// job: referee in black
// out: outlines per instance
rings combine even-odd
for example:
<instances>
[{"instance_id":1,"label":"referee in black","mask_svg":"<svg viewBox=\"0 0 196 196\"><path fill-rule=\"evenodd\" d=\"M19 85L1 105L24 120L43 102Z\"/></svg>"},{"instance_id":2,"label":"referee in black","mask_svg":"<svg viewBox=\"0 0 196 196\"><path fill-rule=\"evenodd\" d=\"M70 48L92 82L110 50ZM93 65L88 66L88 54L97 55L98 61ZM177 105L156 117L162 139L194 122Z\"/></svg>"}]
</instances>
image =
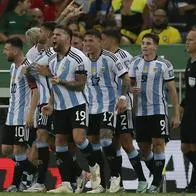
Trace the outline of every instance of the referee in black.
<instances>
[{"instance_id":1,"label":"referee in black","mask_svg":"<svg viewBox=\"0 0 196 196\"><path fill-rule=\"evenodd\" d=\"M187 192L196 193L196 28L194 28L188 33L186 43L186 49L190 57L188 61L187 66L185 72L185 99L183 104L184 110L184 111L181 124L181 147L182 151L184 154L192 164L193 168L190 182L189 183L185 190Z\"/></svg>"}]
</instances>

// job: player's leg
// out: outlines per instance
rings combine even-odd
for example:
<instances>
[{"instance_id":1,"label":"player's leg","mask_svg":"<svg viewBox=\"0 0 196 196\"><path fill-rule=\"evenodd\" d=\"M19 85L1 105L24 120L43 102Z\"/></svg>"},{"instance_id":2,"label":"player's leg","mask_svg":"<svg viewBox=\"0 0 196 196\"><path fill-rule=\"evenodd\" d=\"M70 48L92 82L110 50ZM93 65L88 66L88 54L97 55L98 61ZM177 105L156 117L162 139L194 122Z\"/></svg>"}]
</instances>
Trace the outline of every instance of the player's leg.
<instances>
[{"instance_id":1,"label":"player's leg","mask_svg":"<svg viewBox=\"0 0 196 196\"><path fill-rule=\"evenodd\" d=\"M189 183L187 187L185 189L186 192L191 192L195 193L196 191L196 135L195 131L196 127L195 121L196 123L195 113L193 112L187 111L187 109L185 107L184 114L182 119L181 128L181 149L183 153L192 164L193 165L193 169L191 174L191 178Z\"/></svg>"},{"instance_id":2,"label":"player's leg","mask_svg":"<svg viewBox=\"0 0 196 196\"><path fill-rule=\"evenodd\" d=\"M71 171L73 170L69 169L72 167L73 163L73 158L71 153L68 148L68 135L71 134L71 125L69 121L68 115L70 115L67 110L63 110L57 111L59 110L54 110L54 124L55 140L56 160L56 161L62 181L62 183L60 186L49 191L47 192L56 193L73 193L73 190L71 186L71 180L72 176Z\"/></svg>"},{"instance_id":3,"label":"player's leg","mask_svg":"<svg viewBox=\"0 0 196 196\"><path fill-rule=\"evenodd\" d=\"M118 115L117 118L116 134L120 135L119 136L120 144L127 154L130 161L138 177L139 184L138 185L137 191L138 193L141 192L141 193L146 192L148 185L145 178L142 167L139 154L137 150L133 145L133 124L132 115L130 110L128 110L123 113Z\"/></svg>"},{"instance_id":4,"label":"player's leg","mask_svg":"<svg viewBox=\"0 0 196 196\"><path fill-rule=\"evenodd\" d=\"M73 139L76 145L81 152L87 160L89 165L90 172L96 171L95 170L97 167L98 168L94 159L93 150L92 146L87 137L87 122L88 124L86 117L87 117L86 110L86 105L84 104L73 108L72 113L72 118L71 118L73 130ZM95 185L95 183L92 185L97 187L100 183L100 180L97 179L100 179L100 173L98 170L98 174L96 174L97 183Z\"/></svg>"}]
</instances>

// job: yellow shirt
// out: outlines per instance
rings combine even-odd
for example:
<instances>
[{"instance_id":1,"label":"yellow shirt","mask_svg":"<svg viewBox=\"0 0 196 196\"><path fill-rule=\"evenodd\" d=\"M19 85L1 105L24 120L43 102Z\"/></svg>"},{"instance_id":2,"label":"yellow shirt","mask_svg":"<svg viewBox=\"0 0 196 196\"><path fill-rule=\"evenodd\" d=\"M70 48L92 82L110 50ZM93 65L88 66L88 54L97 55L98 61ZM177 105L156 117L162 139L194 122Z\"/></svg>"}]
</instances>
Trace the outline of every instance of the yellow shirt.
<instances>
[{"instance_id":1,"label":"yellow shirt","mask_svg":"<svg viewBox=\"0 0 196 196\"><path fill-rule=\"evenodd\" d=\"M180 32L175 28L170 26L167 27L167 28L163 30L160 34L158 34L160 41L159 39L159 44L174 44L181 43L182 40ZM141 44L142 39L144 35L148 33L152 33L152 29L151 28L146 30L145 30L140 33L137 39L136 44Z\"/></svg>"},{"instance_id":2,"label":"yellow shirt","mask_svg":"<svg viewBox=\"0 0 196 196\"><path fill-rule=\"evenodd\" d=\"M130 8L130 11L134 11L137 12L142 13L145 6L147 4L147 0L133 0L132 4ZM112 6L115 12L120 10L121 9L122 1L123 0L112 0Z\"/></svg>"}]
</instances>

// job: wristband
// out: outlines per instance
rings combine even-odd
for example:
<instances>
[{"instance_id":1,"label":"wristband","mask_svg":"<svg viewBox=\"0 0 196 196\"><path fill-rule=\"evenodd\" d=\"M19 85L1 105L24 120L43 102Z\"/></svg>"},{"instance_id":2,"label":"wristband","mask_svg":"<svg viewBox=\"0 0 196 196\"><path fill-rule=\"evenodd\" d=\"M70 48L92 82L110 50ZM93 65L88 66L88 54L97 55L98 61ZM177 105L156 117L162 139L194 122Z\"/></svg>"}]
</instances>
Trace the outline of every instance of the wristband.
<instances>
[{"instance_id":1,"label":"wristband","mask_svg":"<svg viewBox=\"0 0 196 196\"><path fill-rule=\"evenodd\" d=\"M126 100L126 96L122 95L119 97L119 99L124 100Z\"/></svg>"}]
</instances>

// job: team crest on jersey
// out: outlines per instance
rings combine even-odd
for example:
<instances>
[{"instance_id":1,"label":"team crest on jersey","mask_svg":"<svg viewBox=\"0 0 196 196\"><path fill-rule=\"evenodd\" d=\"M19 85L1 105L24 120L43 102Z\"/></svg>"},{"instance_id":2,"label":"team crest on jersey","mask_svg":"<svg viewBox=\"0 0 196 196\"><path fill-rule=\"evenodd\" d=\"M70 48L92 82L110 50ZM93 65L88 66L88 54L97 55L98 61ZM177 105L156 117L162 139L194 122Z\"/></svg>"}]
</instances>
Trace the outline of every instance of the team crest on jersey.
<instances>
[{"instance_id":1,"label":"team crest on jersey","mask_svg":"<svg viewBox=\"0 0 196 196\"><path fill-rule=\"evenodd\" d=\"M62 66L60 68L60 72L64 72L65 68L66 67Z\"/></svg>"},{"instance_id":2,"label":"team crest on jersey","mask_svg":"<svg viewBox=\"0 0 196 196\"><path fill-rule=\"evenodd\" d=\"M103 73L107 70L106 69L103 65L100 70L101 73Z\"/></svg>"},{"instance_id":3,"label":"team crest on jersey","mask_svg":"<svg viewBox=\"0 0 196 196\"><path fill-rule=\"evenodd\" d=\"M149 69L149 67L148 66L144 66L143 71L143 73L148 73Z\"/></svg>"},{"instance_id":4,"label":"team crest on jersey","mask_svg":"<svg viewBox=\"0 0 196 196\"><path fill-rule=\"evenodd\" d=\"M189 86L194 87L196 83L196 78L190 77L188 79Z\"/></svg>"},{"instance_id":5,"label":"team crest on jersey","mask_svg":"<svg viewBox=\"0 0 196 196\"><path fill-rule=\"evenodd\" d=\"M155 66L153 69L153 72L157 72L158 70L157 66L156 68Z\"/></svg>"}]
</instances>

